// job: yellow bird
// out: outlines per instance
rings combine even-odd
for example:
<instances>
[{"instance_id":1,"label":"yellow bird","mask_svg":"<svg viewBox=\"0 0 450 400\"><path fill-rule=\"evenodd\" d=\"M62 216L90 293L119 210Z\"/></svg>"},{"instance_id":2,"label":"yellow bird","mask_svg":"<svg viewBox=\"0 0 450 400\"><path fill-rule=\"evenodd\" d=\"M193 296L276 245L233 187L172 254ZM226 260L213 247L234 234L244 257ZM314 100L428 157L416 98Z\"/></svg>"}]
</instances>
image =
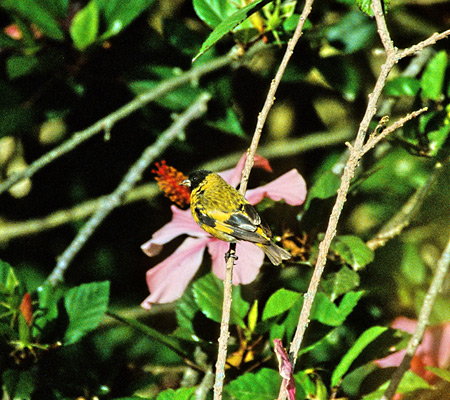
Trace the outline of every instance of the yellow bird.
<instances>
[{"instance_id":1,"label":"yellow bird","mask_svg":"<svg viewBox=\"0 0 450 400\"><path fill-rule=\"evenodd\" d=\"M272 234L270 229L261 218L253 206L233 187L217 174L210 171L200 170L192 173L180 184L190 188L191 192L190 206L193 217L199 226L214 237L227 242L235 243L241 241L251 242L262 249L274 265L279 265L283 261L291 258L291 254L271 241Z\"/></svg>"}]
</instances>

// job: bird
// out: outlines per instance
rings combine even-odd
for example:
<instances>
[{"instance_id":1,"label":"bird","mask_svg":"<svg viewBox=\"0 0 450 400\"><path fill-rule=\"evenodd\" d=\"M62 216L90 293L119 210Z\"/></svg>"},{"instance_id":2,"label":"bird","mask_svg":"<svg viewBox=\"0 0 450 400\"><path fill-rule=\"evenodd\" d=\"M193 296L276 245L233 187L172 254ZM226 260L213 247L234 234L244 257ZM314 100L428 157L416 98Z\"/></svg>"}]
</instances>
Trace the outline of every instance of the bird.
<instances>
[{"instance_id":1,"label":"bird","mask_svg":"<svg viewBox=\"0 0 450 400\"><path fill-rule=\"evenodd\" d=\"M251 242L263 250L273 265L280 265L283 261L291 258L291 254L271 241L272 233L269 227L261 218L256 210L239 191L225 181L219 174L206 170L199 170L193 172L179 184L189 188L191 192L190 205L191 212L195 221L201 228L214 237L227 242L234 243L241 241Z\"/></svg>"}]
</instances>

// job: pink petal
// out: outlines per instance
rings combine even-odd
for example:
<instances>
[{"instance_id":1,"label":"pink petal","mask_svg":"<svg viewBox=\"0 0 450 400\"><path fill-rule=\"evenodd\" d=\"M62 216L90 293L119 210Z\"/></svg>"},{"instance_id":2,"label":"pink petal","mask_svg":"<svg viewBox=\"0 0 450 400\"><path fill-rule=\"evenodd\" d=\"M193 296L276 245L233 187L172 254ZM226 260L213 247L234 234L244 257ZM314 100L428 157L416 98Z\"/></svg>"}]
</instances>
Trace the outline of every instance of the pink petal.
<instances>
[{"instance_id":1,"label":"pink petal","mask_svg":"<svg viewBox=\"0 0 450 400\"><path fill-rule=\"evenodd\" d=\"M241 157L238 163L235 168L220 172L219 175L232 186L237 187L241 180L242 172L244 168L246 159L247 157L247 153L244 153ZM264 169L269 172L272 172L272 169L267 159L259 155L255 155L254 160L254 167L260 168Z\"/></svg>"},{"instance_id":2,"label":"pink petal","mask_svg":"<svg viewBox=\"0 0 450 400\"><path fill-rule=\"evenodd\" d=\"M283 200L290 205L301 205L304 201L306 197L306 184L303 178L296 169L293 169L271 182L265 185L248 191L246 197L251 204L258 204L264 197L268 197L275 201Z\"/></svg>"},{"instance_id":3,"label":"pink petal","mask_svg":"<svg viewBox=\"0 0 450 400\"><path fill-rule=\"evenodd\" d=\"M182 210L172 204L171 209L173 214L172 219L169 223L165 225L153 234L152 238L141 246L141 249L149 256L154 256L160 253L163 244L167 243L179 235L186 234L196 237L204 237L208 234L200 228L193 218L190 210Z\"/></svg>"},{"instance_id":4,"label":"pink petal","mask_svg":"<svg viewBox=\"0 0 450 400\"><path fill-rule=\"evenodd\" d=\"M274 350L278 361L279 371L280 374L283 379L283 386L285 386L288 396L290 400L295 400L295 393L296 391L292 365L289 360L288 355L282 344L282 341L279 339L273 339L274 346Z\"/></svg>"},{"instance_id":5,"label":"pink petal","mask_svg":"<svg viewBox=\"0 0 450 400\"><path fill-rule=\"evenodd\" d=\"M173 254L154 267L147 271L146 278L148 287L151 294L141 304L142 308L150 309L153 303L166 303L171 302L181 297L188 284L195 274L202 262L204 250L208 239L187 238Z\"/></svg>"},{"instance_id":6,"label":"pink petal","mask_svg":"<svg viewBox=\"0 0 450 400\"><path fill-rule=\"evenodd\" d=\"M413 334L417 324L417 321L408 318L403 316L399 316L401 317L398 317L392 322L391 327L394 329L398 329L408 333Z\"/></svg>"},{"instance_id":7,"label":"pink petal","mask_svg":"<svg viewBox=\"0 0 450 400\"><path fill-rule=\"evenodd\" d=\"M239 242L236 247L236 254L238 258L233 269L233 283L234 285L251 283L257 276L264 259L264 252L252 243L244 242ZM217 277L223 280L225 279L225 271L226 267L225 260L225 254L229 248L229 243L215 239L211 239L208 244L208 250L212 258L212 268Z\"/></svg>"},{"instance_id":8,"label":"pink petal","mask_svg":"<svg viewBox=\"0 0 450 400\"><path fill-rule=\"evenodd\" d=\"M399 366L406 352L406 350L403 350L396 352L382 359L376 360L374 361L376 365L380 367L380 368L395 367Z\"/></svg>"},{"instance_id":9,"label":"pink petal","mask_svg":"<svg viewBox=\"0 0 450 400\"><path fill-rule=\"evenodd\" d=\"M447 369L450 367L450 344L449 346L450 340L450 322L446 322L441 325L442 327L442 331L439 350L438 353L438 365L440 368Z\"/></svg>"},{"instance_id":10,"label":"pink petal","mask_svg":"<svg viewBox=\"0 0 450 400\"><path fill-rule=\"evenodd\" d=\"M293 372L291 363L288 358L288 355L282 344L282 341L279 339L273 339L274 347L274 351L276 355L278 361L279 371L280 375L285 379L290 379Z\"/></svg>"}]
</instances>

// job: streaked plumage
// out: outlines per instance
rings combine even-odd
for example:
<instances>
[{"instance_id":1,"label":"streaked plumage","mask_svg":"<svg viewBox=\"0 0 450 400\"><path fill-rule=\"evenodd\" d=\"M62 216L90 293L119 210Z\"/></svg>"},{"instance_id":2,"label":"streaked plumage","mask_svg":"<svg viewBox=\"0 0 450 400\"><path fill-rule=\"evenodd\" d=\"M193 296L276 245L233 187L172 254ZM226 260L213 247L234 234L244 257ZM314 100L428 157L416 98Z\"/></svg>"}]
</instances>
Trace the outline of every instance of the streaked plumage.
<instances>
[{"instance_id":1,"label":"streaked plumage","mask_svg":"<svg viewBox=\"0 0 450 400\"><path fill-rule=\"evenodd\" d=\"M191 197L190 206L193 217L200 227L213 236L221 240L229 242L247 241L253 243L262 249L274 265L279 265L282 261L290 258L290 253L275 244L271 240L272 234L270 229L260 217L255 209L235 188L230 185L217 174L210 171L202 170L192 173L182 184L191 188Z\"/></svg>"}]
</instances>

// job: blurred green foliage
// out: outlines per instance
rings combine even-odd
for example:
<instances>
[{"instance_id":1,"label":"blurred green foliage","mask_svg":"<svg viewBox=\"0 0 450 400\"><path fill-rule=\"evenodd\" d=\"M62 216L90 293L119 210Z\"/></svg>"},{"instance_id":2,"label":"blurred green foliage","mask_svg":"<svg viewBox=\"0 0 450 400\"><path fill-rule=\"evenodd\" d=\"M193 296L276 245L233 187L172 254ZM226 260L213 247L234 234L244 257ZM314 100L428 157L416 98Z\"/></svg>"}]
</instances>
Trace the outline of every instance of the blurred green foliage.
<instances>
[{"instance_id":1,"label":"blurred green foliage","mask_svg":"<svg viewBox=\"0 0 450 400\"><path fill-rule=\"evenodd\" d=\"M160 157L186 174L209 161L230 167L248 147L255 122L285 46L297 24L303 6L292 0L254 1L179 0L168 2L153 0L126 1L116 0L4 0L0 5L0 179L21 170L53 148L135 98L196 68L211 64L236 46L232 56L239 60L173 89L111 128L104 138L94 138L0 196L0 357L0 381L4 399L192 399L207 369L214 367L222 303L222 285L205 260L196 278L176 303L144 312L138 305L148 294L144 273L172 253L180 242L167 244L160 255L148 259L138 247L170 219L170 202L161 196L141 199L114 211L69 267L63 287L52 288L44 281L85 221L72 209L111 192L137 158L202 91L213 95L205 117L189 126L182 139ZM328 399L332 393L352 399L378 398L389 377L372 362L405 345L408 335L387 328L396 315L417 316L437 262L449 236L450 200L449 136L450 130L450 71L447 45L438 41L426 62L412 74L403 73L417 58L402 60L390 75L379 108L394 120L426 105L429 111L412 120L363 158L345 205L294 375L298 398ZM320 242L335 199L346 154L345 132L356 132L383 58L369 1L329 0L314 5L280 88L261 142L276 176L296 167L308 183L308 197L301 209L266 201L260 210L283 245L291 251L295 260L280 269L265 264L255 282L234 289L229 357L224 399L276 399L281 382L271 340L282 337L285 347L292 340ZM447 27L445 3L420 4L404 0L384 5L390 34L398 47L408 47ZM375 251L365 244L396 214L419 187L430 188L412 221L402 233ZM434 325L450 320L449 287L447 282L430 317ZM400 386L403 393L427 393L428 383L409 372ZM28 220L39 228L12 238L6 236L12 224L20 230ZM313 149L298 147L295 142L312 134L320 144ZM254 170L249 186L272 180L268 173ZM44 217L61 210L54 228L45 227ZM339 141L328 142L334 131L343 135ZM436 374L448 381L448 371L436 369ZM144 180L154 180L150 170Z\"/></svg>"}]
</instances>

